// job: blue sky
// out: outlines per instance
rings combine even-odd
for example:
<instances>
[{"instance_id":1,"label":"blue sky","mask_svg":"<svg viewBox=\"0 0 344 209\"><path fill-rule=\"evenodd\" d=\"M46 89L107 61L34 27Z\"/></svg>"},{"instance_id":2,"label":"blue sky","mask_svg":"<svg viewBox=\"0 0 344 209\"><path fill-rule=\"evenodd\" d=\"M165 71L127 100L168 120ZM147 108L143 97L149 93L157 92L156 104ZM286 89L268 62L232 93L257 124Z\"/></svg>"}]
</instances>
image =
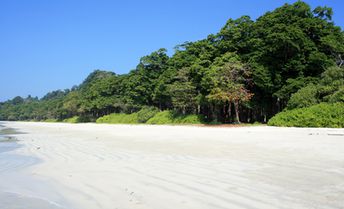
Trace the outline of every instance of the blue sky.
<instances>
[{"instance_id":1,"label":"blue sky","mask_svg":"<svg viewBox=\"0 0 344 209\"><path fill-rule=\"evenodd\" d=\"M161 48L168 48L169 54L173 54L173 47L186 41L194 41L204 38L209 34L218 32L228 18L237 18L243 15L248 15L255 19L266 12L287 3L292 3L296 1L270 0L169 0L164 1L152 0L138 1L128 0L124 1L88 0L0 0L0 80L0 102L18 95L25 97L29 94L40 97L52 90L69 88L82 82L85 77L95 69L109 70L121 74L126 73L138 64L139 58ZM343 28L344 24L344 1L340 0L310 0L306 2L313 7L328 5L334 9L335 14L333 18L336 24Z\"/></svg>"}]
</instances>

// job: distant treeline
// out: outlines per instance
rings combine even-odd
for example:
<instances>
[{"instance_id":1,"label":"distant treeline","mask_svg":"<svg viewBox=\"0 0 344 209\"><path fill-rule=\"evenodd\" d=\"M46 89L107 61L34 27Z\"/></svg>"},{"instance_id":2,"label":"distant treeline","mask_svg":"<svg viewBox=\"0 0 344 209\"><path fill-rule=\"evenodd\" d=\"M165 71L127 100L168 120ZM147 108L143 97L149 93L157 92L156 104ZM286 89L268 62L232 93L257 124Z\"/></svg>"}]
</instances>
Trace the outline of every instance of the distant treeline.
<instances>
[{"instance_id":1,"label":"distant treeline","mask_svg":"<svg viewBox=\"0 0 344 209\"><path fill-rule=\"evenodd\" d=\"M159 111L168 110L177 115L196 115L206 122L236 123L241 122L266 122L277 113L285 109L304 108L323 102L330 103L344 102L344 75L343 71L344 41L344 34L341 28L335 25L331 20L333 13L332 9L327 7L316 7L313 11L306 2L298 1L293 4L287 4L263 15L254 21L248 16L243 16L235 20L229 19L223 28L216 34L211 34L205 39L194 42L186 42L176 47L174 55L169 58L165 49L161 49L141 58L136 68L127 74L119 75L112 72L97 70L92 73L79 85L67 90L52 91L40 99L31 97L24 98L18 97L0 104L0 120L56 120L60 121L77 116L82 121L94 121L98 118L113 113L137 113L143 108L153 108Z\"/></svg>"}]
</instances>

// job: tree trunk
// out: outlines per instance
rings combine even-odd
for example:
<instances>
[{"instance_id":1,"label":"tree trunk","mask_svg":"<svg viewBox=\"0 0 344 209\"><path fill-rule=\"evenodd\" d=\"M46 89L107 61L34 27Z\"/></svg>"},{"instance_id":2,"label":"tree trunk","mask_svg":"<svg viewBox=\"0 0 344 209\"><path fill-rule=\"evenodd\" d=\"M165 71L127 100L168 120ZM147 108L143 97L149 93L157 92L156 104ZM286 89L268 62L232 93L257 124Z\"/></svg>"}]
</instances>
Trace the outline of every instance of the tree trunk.
<instances>
[{"instance_id":1,"label":"tree trunk","mask_svg":"<svg viewBox=\"0 0 344 209\"><path fill-rule=\"evenodd\" d=\"M215 121L216 120L217 122L217 118L215 113L216 109L215 111L216 108L214 104L211 104L210 106L211 116L211 120Z\"/></svg>"},{"instance_id":2,"label":"tree trunk","mask_svg":"<svg viewBox=\"0 0 344 209\"><path fill-rule=\"evenodd\" d=\"M229 122L231 122L232 116L231 111L232 107L232 103L230 102L229 101L228 108L228 114Z\"/></svg>"},{"instance_id":3,"label":"tree trunk","mask_svg":"<svg viewBox=\"0 0 344 209\"><path fill-rule=\"evenodd\" d=\"M227 121L226 107L226 104L224 104L223 107L223 113L224 117L223 118L225 124Z\"/></svg>"},{"instance_id":4,"label":"tree trunk","mask_svg":"<svg viewBox=\"0 0 344 209\"><path fill-rule=\"evenodd\" d=\"M239 124L240 124L239 111L239 105L238 101L234 101L235 115L235 122Z\"/></svg>"},{"instance_id":5,"label":"tree trunk","mask_svg":"<svg viewBox=\"0 0 344 209\"><path fill-rule=\"evenodd\" d=\"M340 67L344 64L344 60L342 58L340 54L338 56L338 61L339 59L338 63L338 67Z\"/></svg>"},{"instance_id":6,"label":"tree trunk","mask_svg":"<svg viewBox=\"0 0 344 209\"><path fill-rule=\"evenodd\" d=\"M250 123L251 121L252 112L251 109L248 109L247 114L247 122Z\"/></svg>"}]
</instances>

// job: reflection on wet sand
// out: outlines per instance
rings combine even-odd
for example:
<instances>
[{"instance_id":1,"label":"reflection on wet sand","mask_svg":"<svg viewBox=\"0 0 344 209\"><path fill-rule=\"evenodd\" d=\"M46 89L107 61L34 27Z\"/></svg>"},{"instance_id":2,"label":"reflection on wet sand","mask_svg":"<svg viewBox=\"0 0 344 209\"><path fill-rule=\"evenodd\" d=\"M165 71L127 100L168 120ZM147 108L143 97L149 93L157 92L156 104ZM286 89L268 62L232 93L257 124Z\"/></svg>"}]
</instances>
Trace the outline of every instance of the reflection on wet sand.
<instances>
[{"instance_id":1,"label":"reflection on wet sand","mask_svg":"<svg viewBox=\"0 0 344 209\"><path fill-rule=\"evenodd\" d=\"M27 196L24 196L19 194L4 192L0 192L0 208L13 209L60 209L65 208L60 206L55 203L51 202L45 200Z\"/></svg>"},{"instance_id":2,"label":"reflection on wet sand","mask_svg":"<svg viewBox=\"0 0 344 209\"><path fill-rule=\"evenodd\" d=\"M29 174L22 172L29 169L32 166L40 162L39 159L34 157L21 155L16 153L16 149L22 148L24 146L20 144L15 135L20 134L15 129L7 128L1 125L0 126L0 209L59 209L66 208L54 202L42 197L44 193L50 194L55 192L48 185L40 181Z\"/></svg>"}]
</instances>

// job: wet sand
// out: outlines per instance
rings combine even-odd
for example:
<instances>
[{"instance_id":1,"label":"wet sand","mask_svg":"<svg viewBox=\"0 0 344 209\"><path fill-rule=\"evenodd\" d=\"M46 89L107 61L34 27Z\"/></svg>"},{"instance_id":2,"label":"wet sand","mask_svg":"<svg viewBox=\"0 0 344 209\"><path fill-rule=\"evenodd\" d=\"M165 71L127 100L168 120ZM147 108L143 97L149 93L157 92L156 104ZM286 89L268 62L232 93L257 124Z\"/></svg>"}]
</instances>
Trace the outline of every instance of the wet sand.
<instances>
[{"instance_id":1,"label":"wet sand","mask_svg":"<svg viewBox=\"0 0 344 209\"><path fill-rule=\"evenodd\" d=\"M33 174L27 173L27 169L36 164L40 163L39 159L32 156L27 156L19 154L16 154L16 149L22 148L22 145L18 144L19 141L17 140L16 135L20 133L13 129L7 128L0 126L0 208L3 209L63 209L64 207L50 200L56 198L56 195L52 195L54 190L49 183L42 182L39 178L35 178ZM45 192L50 193L49 196L44 195ZM48 199L43 199L47 197ZM64 202L63 204L67 206Z\"/></svg>"},{"instance_id":2,"label":"wet sand","mask_svg":"<svg viewBox=\"0 0 344 209\"><path fill-rule=\"evenodd\" d=\"M2 181L0 187L15 190L30 188L31 197L41 197L44 193L44 199L69 208L82 209L231 209L272 209L276 208L287 209L293 208L302 209L341 209L344 204L344 129L312 129L261 127L218 128L179 126L113 125L5 122L1 124L26 133L17 136L20 147L7 153L31 157L40 161L32 164L26 162L25 169L19 170L22 180L6 187ZM25 186L27 179L33 177L43 185L39 190ZM14 162L4 166L0 164L0 168L7 167L9 171L17 169ZM0 170L0 177L4 178L4 172Z\"/></svg>"},{"instance_id":3,"label":"wet sand","mask_svg":"<svg viewBox=\"0 0 344 209\"><path fill-rule=\"evenodd\" d=\"M34 197L24 196L20 194L0 192L0 208L7 209L60 209L64 208L54 203L50 203L49 201L40 199Z\"/></svg>"}]
</instances>

